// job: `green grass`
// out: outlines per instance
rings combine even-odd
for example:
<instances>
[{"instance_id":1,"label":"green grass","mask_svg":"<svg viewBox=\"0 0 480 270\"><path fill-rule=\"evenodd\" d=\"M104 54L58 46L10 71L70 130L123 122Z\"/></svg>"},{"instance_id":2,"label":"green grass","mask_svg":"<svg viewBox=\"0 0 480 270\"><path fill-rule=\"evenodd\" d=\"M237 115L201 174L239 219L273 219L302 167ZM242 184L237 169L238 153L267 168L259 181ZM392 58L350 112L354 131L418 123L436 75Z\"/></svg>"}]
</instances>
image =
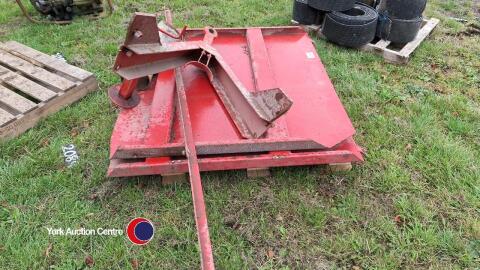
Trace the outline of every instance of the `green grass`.
<instances>
[{"instance_id":1,"label":"green grass","mask_svg":"<svg viewBox=\"0 0 480 270\"><path fill-rule=\"evenodd\" d=\"M290 168L274 170L272 177L264 180L248 180L243 172L205 173L203 177L215 258L218 269L328 269L360 267L366 269L479 269L480 263L480 36L461 35L466 26L449 17L457 17L479 22L479 1L430 0L426 14L443 20L434 34L420 47L408 66L389 65L374 55L338 47L316 39L318 51L357 130L356 141L367 149L366 162L347 174L325 175L317 168ZM165 3L157 1L115 1L118 8L114 16L98 21L79 19L69 26L33 25L24 19L13 1L0 0L0 40L15 40L50 54L62 52L70 62L96 73L101 89L49 118L18 138L0 145L0 267L4 269L76 269L86 267L85 256L92 255L95 269L130 269L136 260L142 269L198 269L199 261L195 225L193 219L189 185L160 186L156 177L127 179L111 182L105 177L108 161L109 138L116 116L105 93L106 88L119 80L110 70L118 47L124 37L126 25L134 11L156 12L162 10ZM193 27L208 25L219 26L289 25L291 1L253 1L174 0L165 5L174 10L177 25L187 24ZM48 237L46 227L123 228L130 219L137 216L144 216L155 222L157 231L153 242L143 247L132 246L124 237ZM60 148L67 143L75 143L82 161L72 169L64 168Z\"/></svg>"}]
</instances>

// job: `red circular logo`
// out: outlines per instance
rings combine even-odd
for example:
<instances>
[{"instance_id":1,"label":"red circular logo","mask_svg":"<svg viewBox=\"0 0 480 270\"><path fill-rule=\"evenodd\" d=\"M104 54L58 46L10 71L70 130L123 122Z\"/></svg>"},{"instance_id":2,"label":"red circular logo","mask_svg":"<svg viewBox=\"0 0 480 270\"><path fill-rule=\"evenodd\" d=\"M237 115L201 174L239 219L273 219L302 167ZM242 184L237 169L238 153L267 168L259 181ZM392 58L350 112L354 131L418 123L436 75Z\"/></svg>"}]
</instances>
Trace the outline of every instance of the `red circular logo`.
<instances>
[{"instance_id":1,"label":"red circular logo","mask_svg":"<svg viewBox=\"0 0 480 270\"><path fill-rule=\"evenodd\" d=\"M133 244L138 245L144 245L148 243L152 239L154 235L154 227L153 223L149 220L144 218L136 218L128 223L126 230L129 239Z\"/></svg>"}]
</instances>

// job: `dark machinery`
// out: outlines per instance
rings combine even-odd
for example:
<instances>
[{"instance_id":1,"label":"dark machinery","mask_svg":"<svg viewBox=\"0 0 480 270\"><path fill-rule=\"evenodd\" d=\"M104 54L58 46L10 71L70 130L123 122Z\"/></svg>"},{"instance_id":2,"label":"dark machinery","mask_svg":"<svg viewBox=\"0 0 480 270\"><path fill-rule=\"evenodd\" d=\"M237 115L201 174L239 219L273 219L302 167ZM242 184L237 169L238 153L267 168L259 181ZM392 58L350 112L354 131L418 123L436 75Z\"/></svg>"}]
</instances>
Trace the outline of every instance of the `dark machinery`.
<instances>
[{"instance_id":1,"label":"dark machinery","mask_svg":"<svg viewBox=\"0 0 480 270\"><path fill-rule=\"evenodd\" d=\"M49 21L43 21L35 19L28 14L27 10L21 1L22 0L16 0L22 11L29 21L37 23L49 22L59 24L67 24L71 22L74 16L92 15L98 17L104 12L104 7L103 0L30 0L31 3L38 12L48 17ZM113 10L113 5L111 0L106 0L109 12L111 14Z\"/></svg>"}]
</instances>

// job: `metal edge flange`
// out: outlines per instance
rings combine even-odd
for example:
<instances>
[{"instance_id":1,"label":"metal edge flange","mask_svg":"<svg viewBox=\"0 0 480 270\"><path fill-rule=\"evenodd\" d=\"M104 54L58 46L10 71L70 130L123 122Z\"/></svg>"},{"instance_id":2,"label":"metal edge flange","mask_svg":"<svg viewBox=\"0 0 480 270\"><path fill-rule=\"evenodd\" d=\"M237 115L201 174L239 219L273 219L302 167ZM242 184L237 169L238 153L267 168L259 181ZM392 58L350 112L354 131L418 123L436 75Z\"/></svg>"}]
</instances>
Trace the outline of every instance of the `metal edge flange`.
<instances>
[{"instance_id":1,"label":"metal edge flange","mask_svg":"<svg viewBox=\"0 0 480 270\"><path fill-rule=\"evenodd\" d=\"M140 97L137 91L133 91L131 96L129 99L125 99L119 95L120 88L120 84L119 84L112 86L108 91L108 95L113 104L121 108L128 109L130 109L136 107L140 102Z\"/></svg>"}]
</instances>

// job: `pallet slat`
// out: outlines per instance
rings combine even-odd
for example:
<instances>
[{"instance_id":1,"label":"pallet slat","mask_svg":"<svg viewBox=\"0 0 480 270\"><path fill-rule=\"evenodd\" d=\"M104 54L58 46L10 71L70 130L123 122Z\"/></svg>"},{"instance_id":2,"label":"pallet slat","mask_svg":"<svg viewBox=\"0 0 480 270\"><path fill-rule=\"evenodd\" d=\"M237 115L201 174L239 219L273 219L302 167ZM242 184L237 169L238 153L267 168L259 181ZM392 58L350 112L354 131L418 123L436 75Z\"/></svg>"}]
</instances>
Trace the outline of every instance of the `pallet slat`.
<instances>
[{"instance_id":1,"label":"pallet slat","mask_svg":"<svg viewBox=\"0 0 480 270\"><path fill-rule=\"evenodd\" d=\"M2 109L0 109L0 126L4 125L4 124L8 123L14 119L15 119L15 117L9 113L5 111Z\"/></svg>"},{"instance_id":2,"label":"pallet slat","mask_svg":"<svg viewBox=\"0 0 480 270\"><path fill-rule=\"evenodd\" d=\"M75 83L68 80L53 73L49 72L26 61L18 57L4 51L0 51L0 63L9 67L17 70L41 82L54 87L62 91L65 91L75 86Z\"/></svg>"},{"instance_id":3,"label":"pallet slat","mask_svg":"<svg viewBox=\"0 0 480 270\"><path fill-rule=\"evenodd\" d=\"M375 47L379 48L380 49L386 49L391 43L390 41L382 40L378 41L375 45Z\"/></svg>"},{"instance_id":4,"label":"pallet slat","mask_svg":"<svg viewBox=\"0 0 480 270\"><path fill-rule=\"evenodd\" d=\"M247 177L251 179L262 178L266 178L271 176L271 173L269 168L253 168L251 169L247 169Z\"/></svg>"},{"instance_id":5,"label":"pallet slat","mask_svg":"<svg viewBox=\"0 0 480 270\"><path fill-rule=\"evenodd\" d=\"M49 100L58 94L28 79L7 69L0 66L0 83L8 85L15 88L28 95L40 101L44 102Z\"/></svg>"},{"instance_id":6,"label":"pallet slat","mask_svg":"<svg viewBox=\"0 0 480 270\"><path fill-rule=\"evenodd\" d=\"M24 113L29 111L36 107L37 105L31 101L2 86L0 84L0 101L8 106L13 109L20 112L20 113Z\"/></svg>"},{"instance_id":7,"label":"pallet slat","mask_svg":"<svg viewBox=\"0 0 480 270\"><path fill-rule=\"evenodd\" d=\"M60 60L38 51L17 42L13 41L9 41L0 45L0 48L4 50L14 54L26 60L33 60L46 67L79 80L84 81L93 76L93 74L77 67L71 65Z\"/></svg>"}]
</instances>

